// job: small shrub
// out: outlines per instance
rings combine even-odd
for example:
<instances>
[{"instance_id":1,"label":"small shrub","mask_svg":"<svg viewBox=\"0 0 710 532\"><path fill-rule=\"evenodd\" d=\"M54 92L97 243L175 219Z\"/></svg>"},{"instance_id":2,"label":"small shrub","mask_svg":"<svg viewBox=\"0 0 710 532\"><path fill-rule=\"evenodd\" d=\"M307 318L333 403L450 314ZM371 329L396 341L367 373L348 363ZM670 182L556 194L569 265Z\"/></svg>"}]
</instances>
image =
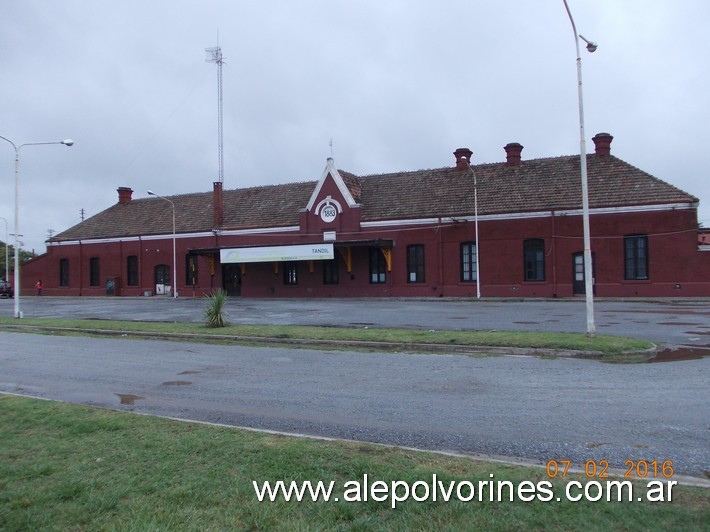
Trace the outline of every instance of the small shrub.
<instances>
[{"instance_id":1,"label":"small shrub","mask_svg":"<svg viewBox=\"0 0 710 532\"><path fill-rule=\"evenodd\" d=\"M228 294L221 288L216 290L211 294L207 296L207 303L204 311L204 315L207 326L213 328L224 327L228 325L227 316L224 308L229 298Z\"/></svg>"}]
</instances>

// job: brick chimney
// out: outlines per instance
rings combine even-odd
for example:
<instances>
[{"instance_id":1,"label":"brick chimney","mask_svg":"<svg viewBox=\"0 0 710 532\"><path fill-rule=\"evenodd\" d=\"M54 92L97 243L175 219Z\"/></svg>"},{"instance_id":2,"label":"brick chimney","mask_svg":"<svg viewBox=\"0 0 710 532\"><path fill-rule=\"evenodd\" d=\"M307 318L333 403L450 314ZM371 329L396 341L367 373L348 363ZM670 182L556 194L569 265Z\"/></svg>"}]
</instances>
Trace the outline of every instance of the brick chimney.
<instances>
[{"instance_id":1,"label":"brick chimney","mask_svg":"<svg viewBox=\"0 0 710 532\"><path fill-rule=\"evenodd\" d=\"M610 145L614 137L608 133L603 132L595 135L592 139L595 144L595 152L597 156L610 156Z\"/></svg>"},{"instance_id":2,"label":"brick chimney","mask_svg":"<svg viewBox=\"0 0 710 532\"><path fill-rule=\"evenodd\" d=\"M522 145L518 143L510 143L503 147L505 148L507 158L506 165L509 166L519 166L521 161L521 153L523 149Z\"/></svg>"},{"instance_id":3,"label":"brick chimney","mask_svg":"<svg viewBox=\"0 0 710 532\"><path fill-rule=\"evenodd\" d=\"M469 167L472 154L471 150L467 148L457 148L453 153L456 159L456 169L463 170L467 170Z\"/></svg>"},{"instance_id":4,"label":"brick chimney","mask_svg":"<svg viewBox=\"0 0 710 532\"><path fill-rule=\"evenodd\" d=\"M223 182L213 182L213 197L214 227L217 228L223 225Z\"/></svg>"},{"instance_id":5,"label":"brick chimney","mask_svg":"<svg viewBox=\"0 0 710 532\"><path fill-rule=\"evenodd\" d=\"M117 189L118 195L118 203L122 205L128 204L132 198L132 194L133 190L128 187L120 187Z\"/></svg>"}]
</instances>

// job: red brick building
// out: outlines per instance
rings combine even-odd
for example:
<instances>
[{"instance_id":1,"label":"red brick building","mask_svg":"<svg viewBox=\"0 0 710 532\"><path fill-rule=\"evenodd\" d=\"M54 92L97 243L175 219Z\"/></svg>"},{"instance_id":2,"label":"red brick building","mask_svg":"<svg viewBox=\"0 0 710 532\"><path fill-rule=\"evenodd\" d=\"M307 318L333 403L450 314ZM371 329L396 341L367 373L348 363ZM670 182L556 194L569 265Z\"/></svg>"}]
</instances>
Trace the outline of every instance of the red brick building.
<instances>
[{"instance_id":1,"label":"red brick building","mask_svg":"<svg viewBox=\"0 0 710 532\"><path fill-rule=\"evenodd\" d=\"M475 296L478 279L482 296L567 297L584 293L583 250L579 156L523 160L521 144L507 144L505 163L470 165L471 150L457 149L453 167L360 177L335 168L331 158L318 181L230 190L215 182L213 191L167 197L174 206L177 279L173 279L173 247L172 204L160 198L132 199L132 189L121 186L117 204L48 240L47 253L23 266L23 291L29 294L36 278L43 279L45 295L109 295L138 296L170 293L175 283L180 296L201 296L218 287L246 297ZM595 295L600 296L710 296L710 246L701 242L697 219L698 199L610 154L611 135L602 132L594 137L595 153L587 155Z\"/></svg>"}]
</instances>

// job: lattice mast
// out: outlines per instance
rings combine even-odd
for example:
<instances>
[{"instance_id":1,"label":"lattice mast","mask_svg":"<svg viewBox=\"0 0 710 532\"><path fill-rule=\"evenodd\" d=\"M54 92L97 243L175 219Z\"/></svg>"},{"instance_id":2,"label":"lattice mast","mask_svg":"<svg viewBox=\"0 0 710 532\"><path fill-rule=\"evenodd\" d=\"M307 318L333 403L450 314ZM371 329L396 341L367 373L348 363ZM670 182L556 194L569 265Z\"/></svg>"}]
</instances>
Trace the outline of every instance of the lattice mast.
<instances>
[{"instance_id":1,"label":"lattice mast","mask_svg":"<svg viewBox=\"0 0 710 532\"><path fill-rule=\"evenodd\" d=\"M217 64L218 98L218 156L219 174L218 179L219 183L223 183L224 177L223 142L223 106L222 71L223 59L220 46L205 49L207 56L205 61Z\"/></svg>"}]
</instances>

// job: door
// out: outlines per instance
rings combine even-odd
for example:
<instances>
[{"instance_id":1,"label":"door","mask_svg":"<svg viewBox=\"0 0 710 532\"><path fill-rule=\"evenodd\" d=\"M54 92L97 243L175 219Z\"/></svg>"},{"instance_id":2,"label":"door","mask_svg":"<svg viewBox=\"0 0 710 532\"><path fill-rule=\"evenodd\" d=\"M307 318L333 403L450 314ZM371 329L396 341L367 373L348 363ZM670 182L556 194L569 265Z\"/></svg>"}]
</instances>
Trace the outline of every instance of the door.
<instances>
[{"instance_id":1,"label":"door","mask_svg":"<svg viewBox=\"0 0 710 532\"><path fill-rule=\"evenodd\" d=\"M158 295L171 295L171 279L170 266L166 264L162 264L155 266L154 271L155 293Z\"/></svg>"},{"instance_id":2,"label":"door","mask_svg":"<svg viewBox=\"0 0 710 532\"><path fill-rule=\"evenodd\" d=\"M222 268L223 280L223 288L229 296L240 296L241 290L241 264L224 264Z\"/></svg>"},{"instance_id":3,"label":"door","mask_svg":"<svg viewBox=\"0 0 710 532\"><path fill-rule=\"evenodd\" d=\"M586 292L585 287L584 256L583 252L573 253L573 295L584 295ZM594 253L592 255L592 284L594 285ZM594 286L593 287L594 292Z\"/></svg>"}]
</instances>

